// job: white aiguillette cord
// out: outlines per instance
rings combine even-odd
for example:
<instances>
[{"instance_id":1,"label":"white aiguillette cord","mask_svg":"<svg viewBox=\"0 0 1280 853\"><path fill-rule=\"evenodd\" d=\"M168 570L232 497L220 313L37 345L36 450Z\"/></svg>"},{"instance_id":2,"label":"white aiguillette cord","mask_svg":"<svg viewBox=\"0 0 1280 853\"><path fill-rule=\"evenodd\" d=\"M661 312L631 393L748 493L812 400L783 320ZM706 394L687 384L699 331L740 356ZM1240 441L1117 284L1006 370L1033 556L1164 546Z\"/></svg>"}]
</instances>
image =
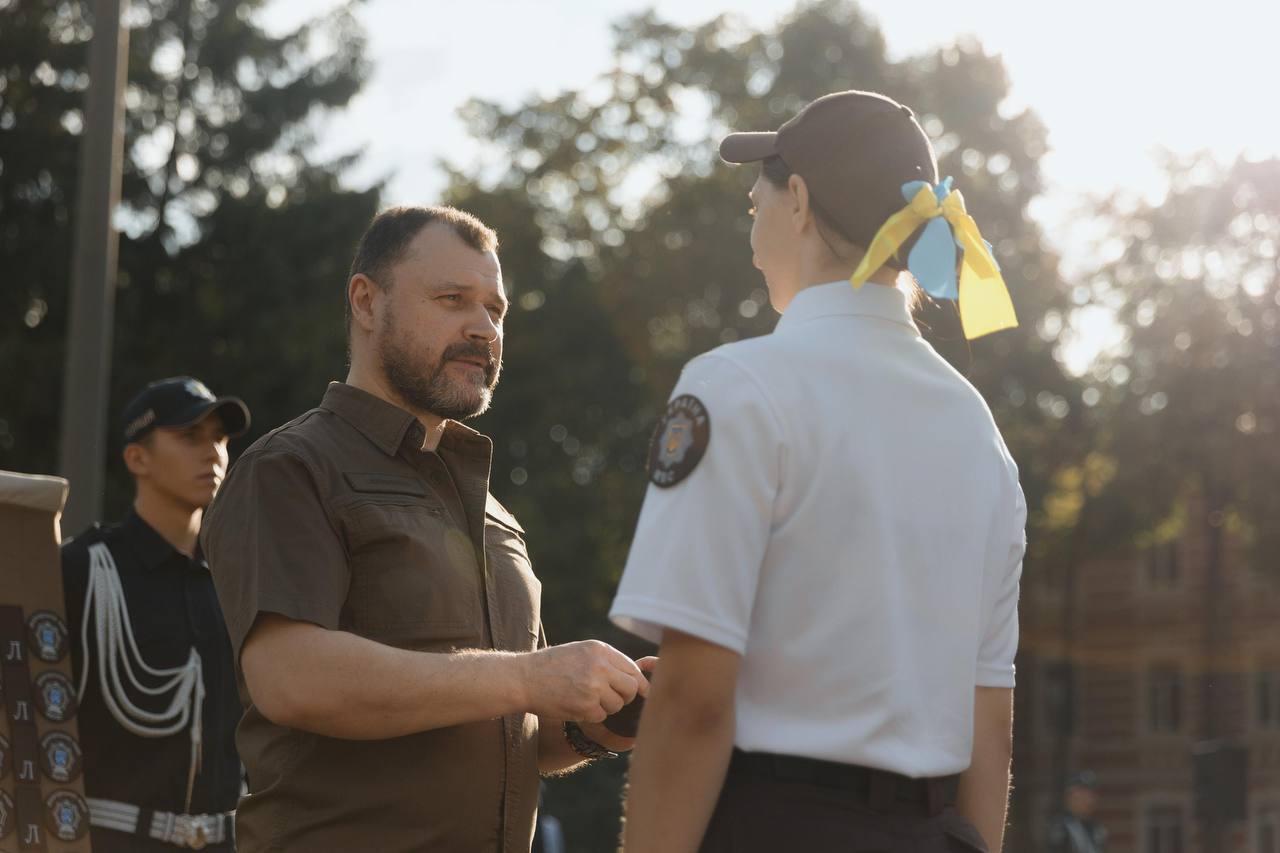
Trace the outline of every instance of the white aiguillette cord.
<instances>
[{"instance_id":1,"label":"white aiguillette cord","mask_svg":"<svg viewBox=\"0 0 1280 853\"><path fill-rule=\"evenodd\" d=\"M114 559L104 543L95 543L89 547L89 576L81 628L83 664L78 694L83 701L90 665L88 642L90 616L94 616L96 641L99 654L99 681L104 701L118 722L129 732L142 737L167 737L190 726L191 751L184 812L189 812L196 773L202 761L202 709L205 693L202 675L202 661L194 646L185 665L160 670L149 666L142 658L134 637L122 586ZM130 699L121 678L122 669L129 686L137 692L152 696L174 693L169 705L162 713L150 712L136 706ZM161 682L152 688L141 684L136 669Z\"/></svg>"}]
</instances>

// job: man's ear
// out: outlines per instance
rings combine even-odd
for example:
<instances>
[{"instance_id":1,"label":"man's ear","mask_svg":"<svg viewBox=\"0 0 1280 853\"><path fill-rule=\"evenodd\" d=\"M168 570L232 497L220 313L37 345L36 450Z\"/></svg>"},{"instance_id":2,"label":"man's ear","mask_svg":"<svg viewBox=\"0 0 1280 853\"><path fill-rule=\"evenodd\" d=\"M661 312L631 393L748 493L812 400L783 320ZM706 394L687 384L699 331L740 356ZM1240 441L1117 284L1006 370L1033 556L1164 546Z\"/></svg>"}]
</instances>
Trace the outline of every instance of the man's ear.
<instances>
[{"instance_id":1,"label":"man's ear","mask_svg":"<svg viewBox=\"0 0 1280 853\"><path fill-rule=\"evenodd\" d=\"M122 457L128 471L135 477L146 476L148 472L148 464L149 460L147 450L141 443L132 442L124 446Z\"/></svg>"},{"instance_id":2,"label":"man's ear","mask_svg":"<svg viewBox=\"0 0 1280 853\"><path fill-rule=\"evenodd\" d=\"M357 273L351 277L348 283L348 298L350 303L353 325L357 326L366 332L371 332L375 326L374 304L380 290L379 286L369 277L361 273Z\"/></svg>"},{"instance_id":3,"label":"man's ear","mask_svg":"<svg viewBox=\"0 0 1280 853\"><path fill-rule=\"evenodd\" d=\"M792 174L788 180L788 196L790 200L792 220L794 228L797 234L801 233L809 227L814 221L809 191L805 180L797 174Z\"/></svg>"}]
</instances>

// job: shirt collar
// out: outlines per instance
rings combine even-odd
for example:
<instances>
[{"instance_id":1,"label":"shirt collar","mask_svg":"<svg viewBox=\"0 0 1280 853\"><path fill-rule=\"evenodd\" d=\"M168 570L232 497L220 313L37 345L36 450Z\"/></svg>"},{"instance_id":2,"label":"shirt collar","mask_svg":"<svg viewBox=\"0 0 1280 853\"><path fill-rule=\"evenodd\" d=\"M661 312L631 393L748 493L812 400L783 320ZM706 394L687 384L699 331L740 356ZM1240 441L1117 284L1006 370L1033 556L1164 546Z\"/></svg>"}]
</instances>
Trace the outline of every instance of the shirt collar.
<instances>
[{"instance_id":1,"label":"shirt collar","mask_svg":"<svg viewBox=\"0 0 1280 853\"><path fill-rule=\"evenodd\" d=\"M321 403L321 408L331 411L353 426L388 456L394 456L410 431L416 435L419 448L425 432L413 414L357 387L340 382L331 382L328 387Z\"/></svg>"},{"instance_id":2,"label":"shirt collar","mask_svg":"<svg viewBox=\"0 0 1280 853\"><path fill-rule=\"evenodd\" d=\"M186 560L186 556L173 547L165 538L136 513L132 506L120 524L141 569L148 571L157 569L176 556ZM201 566L205 562L198 546L194 561Z\"/></svg>"},{"instance_id":3,"label":"shirt collar","mask_svg":"<svg viewBox=\"0 0 1280 853\"><path fill-rule=\"evenodd\" d=\"M868 283L855 290L847 279L834 282L811 286L799 292L793 299L776 326L779 331L825 316L867 316L885 320L902 325L919 334L907 306L906 295L896 287Z\"/></svg>"},{"instance_id":4,"label":"shirt collar","mask_svg":"<svg viewBox=\"0 0 1280 853\"><path fill-rule=\"evenodd\" d=\"M338 415L353 426L388 456L394 456L407 440L416 449L421 448L425 435L425 430L413 414L383 399L354 386L339 382L330 382L320 406ZM439 448L455 451L462 456L489 460L493 444L486 436L458 422L446 420Z\"/></svg>"}]
</instances>

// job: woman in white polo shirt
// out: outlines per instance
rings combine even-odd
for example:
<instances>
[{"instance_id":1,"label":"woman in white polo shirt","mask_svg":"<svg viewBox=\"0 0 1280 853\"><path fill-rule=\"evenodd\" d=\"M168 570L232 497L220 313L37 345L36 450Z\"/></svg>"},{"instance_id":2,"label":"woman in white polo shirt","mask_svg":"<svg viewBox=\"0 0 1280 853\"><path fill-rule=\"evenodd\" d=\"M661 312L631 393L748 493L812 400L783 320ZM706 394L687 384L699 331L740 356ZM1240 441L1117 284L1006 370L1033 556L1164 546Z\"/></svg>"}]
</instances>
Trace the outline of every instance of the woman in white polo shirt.
<instances>
[{"instance_id":1,"label":"woman in white polo shirt","mask_svg":"<svg viewBox=\"0 0 1280 853\"><path fill-rule=\"evenodd\" d=\"M726 162L763 164L750 196L755 216L750 246L781 318L773 334L719 348L688 363L655 435L650 460L650 486L611 616L620 626L661 644L661 664L642 721L632 766L625 835L627 853L702 851L931 851L1000 849L1008 790L1018 593L1026 513L1016 469L982 398L925 342L911 319L910 277L937 298L955 298L969 338L1017 324L999 271L950 180L939 182L934 152L908 108L874 93L840 92L817 100L774 133L732 134L720 146Z\"/></svg>"}]
</instances>

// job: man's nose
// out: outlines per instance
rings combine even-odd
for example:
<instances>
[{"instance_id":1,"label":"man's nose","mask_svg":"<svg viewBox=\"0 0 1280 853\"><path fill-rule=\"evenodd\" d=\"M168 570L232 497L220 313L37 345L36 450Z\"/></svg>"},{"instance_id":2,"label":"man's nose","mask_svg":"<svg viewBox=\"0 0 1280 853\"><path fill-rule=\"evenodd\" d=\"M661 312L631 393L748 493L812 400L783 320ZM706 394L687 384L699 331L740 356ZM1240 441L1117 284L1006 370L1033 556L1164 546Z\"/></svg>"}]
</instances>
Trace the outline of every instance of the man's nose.
<instances>
[{"instance_id":1,"label":"man's nose","mask_svg":"<svg viewBox=\"0 0 1280 853\"><path fill-rule=\"evenodd\" d=\"M487 310L482 310L469 324L466 330L468 338L489 343L494 341L500 336L499 327Z\"/></svg>"}]
</instances>

